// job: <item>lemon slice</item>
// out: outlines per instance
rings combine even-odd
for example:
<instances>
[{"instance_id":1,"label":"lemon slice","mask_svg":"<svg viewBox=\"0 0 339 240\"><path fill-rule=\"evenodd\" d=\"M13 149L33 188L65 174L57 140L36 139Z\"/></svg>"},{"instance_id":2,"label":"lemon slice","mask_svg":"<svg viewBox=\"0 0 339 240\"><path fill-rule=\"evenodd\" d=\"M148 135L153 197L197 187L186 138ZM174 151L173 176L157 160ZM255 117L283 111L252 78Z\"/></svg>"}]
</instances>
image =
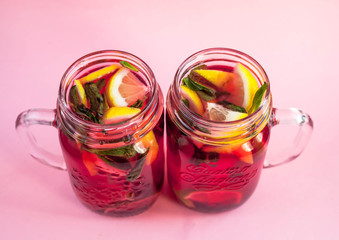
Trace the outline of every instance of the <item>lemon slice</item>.
<instances>
[{"instance_id":1,"label":"lemon slice","mask_svg":"<svg viewBox=\"0 0 339 240\"><path fill-rule=\"evenodd\" d=\"M185 85L181 85L181 94L182 98L188 100L189 104L189 106L188 107L193 111L201 115L205 114L204 113L204 109L201 101L197 93L186 86Z\"/></svg>"},{"instance_id":2,"label":"lemon slice","mask_svg":"<svg viewBox=\"0 0 339 240\"><path fill-rule=\"evenodd\" d=\"M235 111L225 108L219 104L208 102L207 105L207 114L210 120L222 122L234 121L237 120L247 117L248 115L249 114Z\"/></svg>"},{"instance_id":3,"label":"lemon slice","mask_svg":"<svg viewBox=\"0 0 339 240\"><path fill-rule=\"evenodd\" d=\"M153 131L151 131L145 135L141 140L134 144L134 149L139 153L144 153L149 149L147 154L145 163L148 165L150 165L156 158L158 154L159 148L159 146L156 139Z\"/></svg>"},{"instance_id":4,"label":"lemon slice","mask_svg":"<svg viewBox=\"0 0 339 240\"><path fill-rule=\"evenodd\" d=\"M259 87L258 83L256 79L250 71L245 67L241 64L239 62L234 71L235 75L228 83L224 88L224 90L231 94L227 99L227 101L239 106L243 107L248 112L251 107L254 96Z\"/></svg>"},{"instance_id":5,"label":"lemon slice","mask_svg":"<svg viewBox=\"0 0 339 240\"><path fill-rule=\"evenodd\" d=\"M106 87L106 96L109 106L122 107L130 106L138 100L142 99L146 95L148 91L148 87L141 82L129 69L122 67L108 80Z\"/></svg>"},{"instance_id":6,"label":"lemon slice","mask_svg":"<svg viewBox=\"0 0 339 240\"><path fill-rule=\"evenodd\" d=\"M81 103L85 105L86 107L90 107L87 105L89 105L86 97L85 91L83 86L79 80L74 80L74 84L75 84L78 97Z\"/></svg>"},{"instance_id":7,"label":"lemon slice","mask_svg":"<svg viewBox=\"0 0 339 240\"><path fill-rule=\"evenodd\" d=\"M199 75L214 85L221 89L232 79L234 74L233 73L217 70L199 69L201 70L194 70L193 72Z\"/></svg>"},{"instance_id":8,"label":"lemon slice","mask_svg":"<svg viewBox=\"0 0 339 240\"><path fill-rule=\"evenodd\" d=\"M107 74L111 73L120 68L120 65L116 64L114 64L109 66L98 70L89 74L82 78L81 78L77 80L81 82L81 84L84 84L88 82L94 81L102 77Z\"/></svg>"},{"instance_id":9,"label":"lemon slice","mask_svg":"<svg viewBox=\"0 0 339 240\"><path fill-rule=\"evenodd\" d=\"M141 111L139 108L125 107L111 107L104 113L103 120L105 124L108 124L120 122L128 119L134 116L140 112Z\"/></svg>"}]
</instances>

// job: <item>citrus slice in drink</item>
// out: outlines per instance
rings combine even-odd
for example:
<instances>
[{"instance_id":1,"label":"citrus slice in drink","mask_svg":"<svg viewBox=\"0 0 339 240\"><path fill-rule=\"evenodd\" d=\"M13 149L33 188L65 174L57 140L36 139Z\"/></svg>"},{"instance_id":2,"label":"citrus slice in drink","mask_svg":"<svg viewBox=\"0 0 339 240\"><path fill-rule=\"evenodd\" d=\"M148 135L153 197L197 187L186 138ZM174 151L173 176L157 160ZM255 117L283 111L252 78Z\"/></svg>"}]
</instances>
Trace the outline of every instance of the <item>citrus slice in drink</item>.
<instances>
[{"instance_id":1,"label":"citrus slice in drink","mask_svg":"<svg viewBox=\"0 0 339 240\"><path fill-rule=\"evenodd\" d=\"M182 198L180 199L184 199L183 203L189 207L194 207L196 203L197 204L205 204L209 206L212 206L225 205L225 203L233 204L235 205L240 203L242 195L241 194L237 192L225 191L196 191L188 194Z\"/></svg>"},{"instance_id":2,"label":"citrus slice in drink","mask_svg":"<svg viewBox=\"0 0 339 240\"><path fill-rule=\"evenodd\" d=\"M120 122L128 119L134 116L140 112L141 111L139 108L125 107L111 107L105 112L103 116L103 120L105 124L110 124Z\"/></svg>"},{"instance_id":3,"label":"citrus slice in drink","mask_svg":"<svg viewBox=\"0 0 339 240\"><path fill-rule=\"evenodd\" d=\"M253 158L252 151L254 147L253 146L250 142L246 142L244 143L240 143L238 144L234 143L223 146L204 146L202 150L206 152L216 152L220 154L231 154L235 156L236 156L236 158L245 163L252 164L253 164Z\"/></svg>"},{"instance_id":4,"label":"citrus slice in drink","mask_svg":"<svg viewBox=\"0 0 339 240\"><path fill-rule=\"evenodd\" d=\"M117 173L123 171L112 167L101 159L95 154L84 150L82 153L82 157L83 163L91 176L93 176L97 175L99 170L103 171L107 173Z\"/></svg>"},{"instance_id":5,"label":"citrus slice in drink","mask_svg":"<svg viewBox=\"0 0 339 240\"><path fill-rule=\"evenodd\" d=\"M148 90L147 86L140 81L128 68L122 67L108 80L106 87L106 96L109 106L113 107L125 107L130 106L138 100L142 99L147 94Z\"/></svg>"},{"instance_id":6,"label":"citrus slice in drink","mask_svg":"<svg viewBox=\"0 0 339 240\"><path fill-rule=\"evenodd\" d=\"M256 79L250 71L246 67L239 63L238 63L234 70L235 76L224 86L223 90L230 94L226 100L238 106L245 108L247 113L251 107L254 96L256 92L259 88L259 86Z\"/></svg>"},{"instance_id":7,"label":"citrus slice in drink","mask_svg":"<svg viewBox=\"0 0 339 240\"><path fill-rule=\"evenodd\" d=\"M217 70L201 69L197 69L199 70L193 70L193 76L199 76L211 83L215 86L219 88L223 89L226 84L232 79L233 79L233 73Z\"/></svg>"},{"instance_id":8,"label":"citrus slice in drink","mask_svg":"<svg viewBox=\"0 0 339 240\"><path fill-rule=\"evenodd\" d=\"M209 118L209 119L214 121L225 122L238 120L244 118L248 116L248 114L246 113L235 111L225 108L219 104L208 102L207 105L206 114Z\"/></svg>"},{"instance_id":9,"label":"citrus slice in drink","mask_svg":"<svg viewBox=\"0 0 339 240\"><path fill-rule=\"evenodd\" d=\"M91 176L92 176L96 175L98 171L97 167L97 163L100 159L95 154L85 151L83 151L82 154L82 159L84 164L88 171L90 175Z\"/></svg>"},{"instance_id":10,"label":"citrus slice in drink","mask_svg":"<svg viewBox=\"0 0 339 240\"><path fill-rule=\"evenodd\" d=\"M134 145L134 148L138 150L138 151L145 152L148 150L145 163L148 165L150 165L156 158L158 154L159 148L159 146L156 139L153 131L151 131L145 135L141 140Z\"/></svg>"},{"instance_id":11,"label":"citrus slice in drink","mask_svg":"<svg viewBox=\"0 0 339 240\"><path fill-rule=\"evenodd\" d=\"M83 77L77 80L81 82L81 84L85 84L85 83L94 81L106 75L115 71L121 67L121 66L117 64L113 64L107 67L103 68L102 68Z\"/></svg>"},{"instance_id":12,"label":"citrus slice in drink","mask_svg":"<svg viewBox=\"0 0 339 240\"><path fill-rule=\"evenodd\" d=\"M74 83L76 87L77 95L79 99L80 103L84 104L87 108L88 106L88 102L86 96L85 91L83 86L79 80L74 80Z\"/></svg>"},{"instance_id":13,"label":"citrus slice in drink","mask_svg":"<svg viewBox=\"0 0 339 240\"><path fill-rule=\"evenodd\" d=\"M198 114L203 115L204 113L204 109L201 101L197 93L186 86L185 85L181 85L181 95L183 100L187 100L188 102L188 107L193 111Z\"/></svg>"}]
</instances>

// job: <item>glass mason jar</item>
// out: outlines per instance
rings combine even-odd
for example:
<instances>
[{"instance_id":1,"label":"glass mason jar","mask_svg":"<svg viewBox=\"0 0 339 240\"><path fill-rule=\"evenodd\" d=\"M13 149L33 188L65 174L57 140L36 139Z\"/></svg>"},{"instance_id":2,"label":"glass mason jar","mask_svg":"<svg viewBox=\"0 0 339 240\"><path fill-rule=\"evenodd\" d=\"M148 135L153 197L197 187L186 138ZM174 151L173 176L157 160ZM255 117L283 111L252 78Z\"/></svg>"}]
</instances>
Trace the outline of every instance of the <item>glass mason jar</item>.
<instances>
[{"instance_id":1,"label":"glass mason jar","mask_svg":"<svg viewBox=\"0 0 339 240\"><path fill-rule=\"evenodd\" d=\"M142 212L149 208L155 201L162 187L164 171L163 133L164 127L163 108L164 104L161 89L156 81L152 71L147 64L134 55L120 51L107 50L91 53L79 59L68 68L61 80L56 109L31 109L24 112L19 115L16 122L16 127L23 140L27 143L30 153L33 157L50 166L68 171L72 187L79 200L90 209L96 212L107 215L120 216L134 215ZM146 103L140 112L133 117L117 123L107 124L100 124L87 121L82 119L72 111L68 103L68 96L74 80L82 77L90 73L121 61L126 61L135 66L139 72L132 72L149 88ZM49 125L58 129L60 145L63 153L63 158L46 151L39 146L29 127L36 124L41 125Z\"/></svg>"},{"instance_id":2,"label":"glass mason jar","mask_svg":"<svg viewBox=\"0 0 339 240\"><path fill-rule=\"evenodd\" d=\"M213 48L200 51L187 58L178 68L173 82L168 92L166 105L167 143L167 167L169 184L176 198L187 207L201 212L218 212L233 209L244 203L253 193L258 183L262 168L272 167L295 159L302 151L308 142L313 127L313 123L310 117L302 111L293 108L289 109L277 109L272 107L272 99L269 80L264 70L257 61L245 54L235 50L223 48ZM230 69L239 62L249 70L260 85L267 83L267 89L260 106L257 110L243 119L227 122L219 122L206 119L190 110L181 99L180 87L183 79L193 69L203 64L209 67L220 66ZM279 124L287 124L299 126L299 131L289 149L275 159L274 163L270 163L265 159L271 128Z\"/></svg>"}]
</instances>

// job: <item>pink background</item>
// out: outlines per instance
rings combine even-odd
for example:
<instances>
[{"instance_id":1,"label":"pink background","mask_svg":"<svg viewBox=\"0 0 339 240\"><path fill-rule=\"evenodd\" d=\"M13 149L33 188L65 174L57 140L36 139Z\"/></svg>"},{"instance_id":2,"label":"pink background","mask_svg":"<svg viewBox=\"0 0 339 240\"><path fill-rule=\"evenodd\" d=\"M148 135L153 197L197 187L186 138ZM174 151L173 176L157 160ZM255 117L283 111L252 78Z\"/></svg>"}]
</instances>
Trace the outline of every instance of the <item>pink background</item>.
<instances>
[{"instance_id":1,"label":"pink background","mask_svg":"<svg viewBox=\"0 0 339 240\"><path fill-rule=\"evenodd\" d=\"M0 0L0 30L1 110L0 187L0 239L218 239L339 239L339 159L338 155L339 119L339 46L339 2L335 0L224 1L208 0L135 1L67 0L52 1L34 0L27 1L9 0ZM276 168L264 170L258 187L251 199L238 209L220 214L204 214L191 211L174 202L170 196L166 184L162 195L151 209L141 215L120 219L100 216L83 207L72 192L67 173L44 166L31 158L14 130L15 117L22 111L29 108L55 108L59 80L67 67L78 58L90 52L105 49L117 49L131 52L146 61L153 70L165 94L179 64L192 53L205 48L218 46L234 48L246 52L260 62L270 77L275 108L297 107L304 110L312 116L315 124L314 134L306 150L296 161ZM47 149L58 152L59 148L55 129L43 127L42 141ZM287 142L279 136L279 129L275 129L270 147L270 153L278 151Z\"/></svg>"}]
</instances>

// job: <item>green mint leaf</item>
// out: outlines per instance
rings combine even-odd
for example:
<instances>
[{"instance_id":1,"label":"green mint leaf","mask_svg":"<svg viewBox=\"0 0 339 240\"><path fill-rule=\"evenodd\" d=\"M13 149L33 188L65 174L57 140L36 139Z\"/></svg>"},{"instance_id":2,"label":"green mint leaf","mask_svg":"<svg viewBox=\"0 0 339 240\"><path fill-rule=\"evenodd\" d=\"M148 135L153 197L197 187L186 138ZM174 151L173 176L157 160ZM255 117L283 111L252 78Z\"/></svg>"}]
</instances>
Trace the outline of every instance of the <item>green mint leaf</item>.
<instances>
[{"instance_id":1,"label":"green mint leaf","mask_svg":"<svg viewBox=\"0 0 339 240\"><path fill-rule=\"evenodd\" d=\"M208 155L208 159L210 162L214 162L215 163L219 161L219 153L215 152L209 152Z\"/></svg>"},{"instance_id":2,"label":"green mint leaf","mask_svg":"<svg viewBox=\"0 0 339 240\"><path fill-rule=\"evenodd\" d=\"M195 125L194 127L200 131L207 134L211 134L211 132L206 128L198 126Z\"/></svg>"},{"instance_id":3,"label":"green mint leaf","mask_svg":"<svg viewBox=\"0 0 339 240\"><path fill-rule=\"evenodd\" d=\"M207 128L196 125L193 121L183 118L186 124L190 125L191 127L196 129L202 132L207 134L211 134L211 133ZM181 115L180 112L179 115Z\"/></svg>"},{"instance_id":4,"label":"green mint leaf","mask_svg":"<svg viewBox=\"0 0 339 240\"><path fill-rule=\"evenodd\" d=\"M144 101L142 101L138 99L134 104L129 107L137 108L141 108L143 105Z\"/></svg>"},{"instance_id":5,"label":"green mint leaf","mask_svg":"<svg viewBox=\"0 0 339 240\"><path fill-rule=\"evenodd\" d=\"M197 92L197 93L203 100L208 101L212 100L216 98L216 91L213 89L205 86L193 80L188 76L189 77L184 78L183 81L186 86L192 90Z\"/></svg>"},{"instance_id":6,"label":"green mint leaf","mask_svg":"<svg viewBox=\"0 0 339 240\"><path fill-rule=\"evenodd\" d=\"M132 167L129 161L125 158L116 156L102 155L97 155L99 158L109 165L115 168L126 171L132 168Z\"/></svg>"},{"instance_id":7,"label":"green mint leaf","mask_svg":"<svg viewBox=\"0 0 339 240\"><path fill-rule=\"evenodd\" d=\"M220 101L216 103L219 104L223 106L225 108L230 109L230 110L239 112L243 113L247 113L245 109L246 108L244 108L240 106L238 106L227 101Z\"/></svg>"},{"instance_id":8,"label":"green mint leaf","mask_svg":"<svg viewBox=\"0 0 339 240\"><path fill-rule=\"evenodd\" d=\"M103 98L103 110L105 111L109 109L110 108L107 102L107 100L104 94L102 94Z\"/></svg>"},{"instance_id":9,"label":"green mint leaf","mask_svg":"<svg viewBox=\"0 0 339 240\"><path fill-rule=\"evenodd\" d=\"M149 152L149 147L145 153L140 155L135 165L128 174L126 179L128 182L132 182L136 180L140 175L144 166L148 152Z\"/></svg>"},{"instance_id":10,"label":"green mint leaf","mask_svg":"<svg viewBox=\"0 0 339 240\"><path fill-rule=\"evenodd\" d=\"M212 100L216 98L216 96L215 92L210 91L206 91L202 90L201 91L197 91L197 93L204 101L208 101L207 102Z\"/></svg>"},{"instance_id":11,"label":"green mint leaf","mask_svg":"<svg viewBox=\"0 0 339 240\"><path fill-rule=\"evenodd\" d=\"M104 105L104 99L99 90L96 84L97 83L86 83L84 86L86 96L89 102L90 106L90 110L94 112L100 121L103 115Z\"/></svg>"},{"instance_id":12,"label":"green mint leaf","mask_svg":"<svg viewBox=\"0 0 339 240\"><path fill-rule=\"evenodd\" d=\"M198 91L203 90L203 89L202 85L197 83L190 78L191 77L187 77L183 79L183 81L187 87L194 91Z\"/></svg>"},{"instance_id":13,"label":"green mint leaf","mask_svg":"<svg viewBox=\"0 0 339 240\"><path fill-rule=\"evenodd\" d=\"M134 158L137 156L137 152L134 149L132 145L128 145L126 146L117 148L107 149L93 149L82 146L83 151L84 150L95 154L106 163L111 166L118 169L124 170L128 170L132 168L132 167L129 160Z\"/></svg>"},{"instance_id":14,"label":"green mint leaf","mask_svg":"<svg viewBox=\"0 0 339 240\"><path fill-rule=\"evenodd\" d=\"M73 85L70 90L69 95L69 101L72 108L72 105L75 106L79 105L80 103L79 99L78 99L76 87L77 86Z\"/></svg>"},{"instance_id":15,"label":"green mint leaf","mask_svg":"<svg viewBox=\"0 0 339 240\"><path fill-rule=\"evenodd\" d=\"M79 116L81 118L85 120L94 122L95 123L100 123L100 121L94 112L86 107L86 106L79 101L77 93L76 87L75 85L71 87L69 94L69 103L71 108L73 112Z\"/></svg>"},{"instance_id":16,"label":"green mint leaf","mask_svg":"<svg viewBox=\"0 0 339 240\"><path fill-rule=\"evenodd\" d=\"M97 83L95 83L99 91L101 91L105 85L106 84L106 80L104 79L99 79L99 80L95 82Z\"/></svg>"},{"instance_id":17,"label":"green mint leaf","mask_svg":"<svg viewBox=\"0 0 339 240\"><path fill-rule=\"evenodd\" d=\"M128 145L123 147L108 149L84 149L87 151L99 155L97 156L101 155L115 157L123 157L126 159L128 159L134 157L137 153L134 149L132 145Z\"/></svg>"},{"instance_id":18,"label":"green mint leaf","mask_svg":"<svg viewBox=\"0 0 339 240\"><path fill-rule=\"evenodd\" d=\"M74 107L74 112L79 115L79 116L85 120L94 122L95 123L100 123L100 121L94 113L84 105L82 104L79 105Z\"/></svg>"},{"instance_id":19,"label":"green mint leaf","mask_svg":"<svg viewBox=\"0 0 339 240\"><path fill-rule=\"evenodd\" d=\"M263 96L267 89L267 85L265 81L264 83L256 92L252 102L251 108L249 110L249 114L250 114L256 111L259 107L261 103L262 99Z\"/></svg>"},{"instance_id":20,"label":"green mint leaf","mask_svg":"<svg viewBox=\"0 0 339 240\"><path fill-rule=\"evenodd\" d=\"M99 104L97 111L97 115L99 116L101 122L102 120L103 115L105 108L104 101L101 101ZM104 95L102 95L102 99L104 100Z\"/></svg>"},{"instance_id":21,"label":"green mint leaf","mask_svg":"<svg viewBox=\"0 0 339 240\"><path fill-rule=\"evenodd\" d=\"M137 72L139 71L137 68L128 62L126 61L120 61L120 64L125 67Z\"/></svg>"},{"instance_id":22,"label":"green mint leaf","mask_svg":"<svg viewBox=\"0 0 339 240\"><path fill-rule=\"evenodd\" d=\"M192 69L192 71L197 70L204 70L208 69L207 65L203 64L199 65L196 67Z\"/></svg>"},{"instance_id":23,"label":"green mint leaf","mask_svg":"<svg viewBox=\"0 0 339 240\"><path fill-rule=\"evenodd\" d=\"M190 161L192 164L196 165L196 166L201 164L202 163L208 164L208 165L212 167L216 167L217 165L211 163L217 163L219 160L219 153L215 152L205 152L195 147L195 150L193 155Z\"/></svg>"},{"instance_id":24,"label":"green mint leaf","mask_svg":"<svg viewBox=\"0 0 339 240\"><path fill-rule=\"evenodd\" d=\"M189 101L187 99L183 98L182 100L185 105L189 108L190 106Z\"/></svg>"}]
</instances>

